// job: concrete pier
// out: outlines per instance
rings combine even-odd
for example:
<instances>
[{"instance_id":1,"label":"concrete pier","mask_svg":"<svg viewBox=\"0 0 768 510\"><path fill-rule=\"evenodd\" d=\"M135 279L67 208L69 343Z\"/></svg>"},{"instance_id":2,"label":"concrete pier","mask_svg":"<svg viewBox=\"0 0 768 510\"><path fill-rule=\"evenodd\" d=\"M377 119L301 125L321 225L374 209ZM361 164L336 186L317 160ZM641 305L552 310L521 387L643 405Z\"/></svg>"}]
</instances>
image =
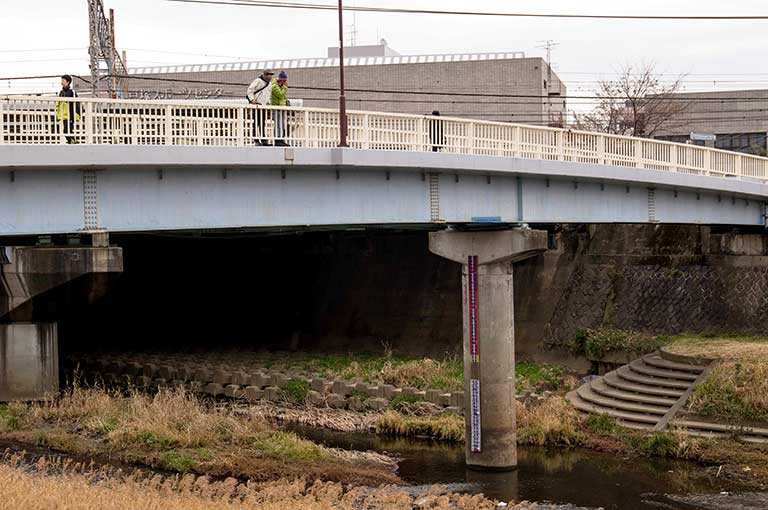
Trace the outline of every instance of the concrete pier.
<instances>
[{"instance_id":1,"label":"concrete pier","mask_svg":"<svg viewBox=\"0 0 768 510\"><path fill-rule=\"evenodd\" d=\"M79 302L93 302L106 292L110 277L119 275L123 269L122 249L118 247L109 247L106 234L94 235L94 246L40 247L33 246L13 247L0 247L0 319L3 323L0 327L0 401L40 399L58 390L59 375L58 364L58 337L56 321L59 313L71 304ZM87 275L92 279L82 280Z\"/></svg>"},{"instance_id":2,"label":"concrete pier","mask_svg":"<svg viewBox=\"0 0 768 510\"><path fill-rule=\"evenodd\" d=\"M35 400L58 391L59 376L58 365L58 346L57 327L55 323L19 323L0 325L0 402Z\"/></svg>"},{"instance_id":3,"label":"concrete pier","mask_svg":"<svg viewBox=\"0 0 768 510\"><path fill-rule=\"evenodd\" d=\"M464 326L463 330L465 393L468 398L465 414L466 438L466 461L469 468L500 471L515 469L517 465L515 397L514 302L513 263L542 253L547 247L547 234L543 231L521 230L494 232L460 232L446 231L430 234L430 251L462 265Z\"/></svg>"}]
</instances>

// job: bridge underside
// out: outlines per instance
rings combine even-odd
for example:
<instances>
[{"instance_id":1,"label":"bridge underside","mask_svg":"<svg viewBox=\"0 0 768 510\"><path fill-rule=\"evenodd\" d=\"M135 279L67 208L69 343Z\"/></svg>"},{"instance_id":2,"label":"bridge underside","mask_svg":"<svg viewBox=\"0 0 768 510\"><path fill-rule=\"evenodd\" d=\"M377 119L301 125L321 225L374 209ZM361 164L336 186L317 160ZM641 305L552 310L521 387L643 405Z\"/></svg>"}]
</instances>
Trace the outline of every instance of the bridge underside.
<instances>
[{"instance_id":1,"label":"bridge underside","mask_svg":"<svg viewBox=\"0 0 768 510\"><path fill-rule=\"evenodd\" d=\"M212 147L51 147L26 148L34 157L27 156L22 165L19 147L0 147L0 183L0 234L5 235L46 234L101 230L123 232L225 229L259 229L378 225L410 226L427 229L441 224L504 223L639 223L765 225L766 184L743 180L582 163L457 155L323 149L224 149ZM77 160L94 162L85 168Z\"/></svg>"}]
</instances>

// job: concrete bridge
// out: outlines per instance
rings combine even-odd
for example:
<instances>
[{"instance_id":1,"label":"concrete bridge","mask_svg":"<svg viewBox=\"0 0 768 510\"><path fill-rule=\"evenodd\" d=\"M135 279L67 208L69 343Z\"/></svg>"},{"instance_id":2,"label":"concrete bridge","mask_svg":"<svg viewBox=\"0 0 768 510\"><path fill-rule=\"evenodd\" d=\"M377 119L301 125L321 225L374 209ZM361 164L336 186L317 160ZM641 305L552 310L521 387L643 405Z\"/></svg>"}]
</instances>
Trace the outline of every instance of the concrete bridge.
<instances>
[{"instance_id":1,"label":"concrete bridge","mask_svg":"<svg viewBox=\"0 0 768 510\"><path fill-rule=\"evenodd\" d=\"M123 254L108 247L108 233L219 230L249 231L321 228L341 230L369 226L411 227L432 231L430 250L463 265L465 375L470 404L466 415L468 464L482 468L503 469L515 466L513 263L547 250L547 232L525 229L526 224L573 223L658 223L766 226L768 159L688 145L568 130L440 117L349 111L349 148L338 148L339 114L332 110L217 104L77 99L83 118L71 126L55 120L56 98L0 98L0 236L35 236L57 234L87 234L97 239L86 256L111 263L82 266L81 273L120 271ZM19 265L12 249L0 265L0 281L14 306L0 314L7 321L24 300L10 294L8 282L38 270L33 265ZM50 344L51 330L12 324L0 327L0 344L22 335ZM0 399L7 397L16 380L0 380ZM21 364L6 356L5 365ZM255 147L257 140L274 145Z\"/></svg>"}]
</instances>

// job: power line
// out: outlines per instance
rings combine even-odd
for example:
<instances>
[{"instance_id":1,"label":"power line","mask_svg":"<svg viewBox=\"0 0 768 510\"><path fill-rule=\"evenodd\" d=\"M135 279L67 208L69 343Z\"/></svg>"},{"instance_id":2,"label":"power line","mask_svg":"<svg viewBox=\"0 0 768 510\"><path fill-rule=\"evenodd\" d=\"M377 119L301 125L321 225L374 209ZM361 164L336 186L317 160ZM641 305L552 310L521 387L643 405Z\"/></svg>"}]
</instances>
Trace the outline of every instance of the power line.
<instances>
[{"instance_id":1,"label":"power line","mask_svg":"<svg viewBox=\"0 0 768 510\"><path fill-rule=\"evenodd\" d=\"M78 51L87 50L87 48L81 48L58 48L36 49L24 49L4 50L0 50L0 53L23 53L46 52L55 52L74 51Z\"/></svg>"},{"instance_id":2,"label":"power line","mask_svg":"<svg viewBox=\"0 0 768 510\"><path fill-rule=\"evenodd\" d=\"M221 55L210 54L200 53L194 53L173 51L155 50L144 49L126 48L126 51L131 51L151 53L164 54L174 55L193 56L197 56L219 58L229 58L241 60L245 60L249 59L253 60L257 60L257 57L245 57L241 56Z\"/></svg>"},{"instance_id":3,"label":"power line","mask_svg":"<svg viewBox=\"0 0 768 510\"><path fill-rule=\"evenodd\" d=\"M618 96L612 97L568 95L555 96L531 94L487 93L451 91L428 91L348 88L352 92L436 96L492 97L499 98L519 98L560 100L581 99L601 100L606 99L623 100L628 98ZM126 78L136 81L155 81L173 83L188 83L225 86L247 87L248 83L217 81L194 79L172 78L144 75L117 75L118 78ZM768 101L768 90L765 96L743 97L734 96L691 97L669 97L664 100L691 102L713 102L730 100L747 101ZM326 87L295 85L292 89L338 92L336 87Z\"/></svg>"},{"instance_id":4,"label":"power line","mask_svg":"<svg viewBox=\"0 0 768 510\"><path fill-rule=\"evenodd\" d=\"M381 7L347 6L344 10L362 12L445 15L466 16L510 17L529 18L601 19L606 20L679 20L702 21L735 20L768 20L768 15L721 15L699 16L649 15L614 15L558 13L520 13L442 10L425 9L387 8ZM315 10L337 10L337 6L324 4L268 1L256 0L163 0L168 2L258 7Z\"/></svg>"}]
</instances>

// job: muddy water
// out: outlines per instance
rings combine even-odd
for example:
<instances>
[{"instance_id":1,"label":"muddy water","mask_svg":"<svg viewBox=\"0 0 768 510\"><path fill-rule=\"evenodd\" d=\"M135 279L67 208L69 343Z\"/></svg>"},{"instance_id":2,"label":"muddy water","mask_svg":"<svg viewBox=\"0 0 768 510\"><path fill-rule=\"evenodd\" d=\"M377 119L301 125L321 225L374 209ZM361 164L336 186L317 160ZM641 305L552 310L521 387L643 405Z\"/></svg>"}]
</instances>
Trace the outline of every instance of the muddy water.
<instances>
[{"instance_id":1,"label":"muddy water","mask_svg":"<svg viewBox=\"0 0 768 510\"><path fill-rule=\"evenodd\" d=\"M543 501L587 507L601 507L607 510L656 510L660 509L699 510L705 507L674 502L663 494L707 494L740 489L709 477L701 466L692 463L655 459L623 457L582 450L550 450L539 448L519 448L519 469L509 473L483 473L465 469L463 447L416 440L389 439L367 434L350 434L293 425L287 427L305 437L332 447L391 453L399 458L399 473L404 480L416 484L447 483L471 483L473 492L481 492L489 497L505 501Z\"/></svg>"}]
</instances>

